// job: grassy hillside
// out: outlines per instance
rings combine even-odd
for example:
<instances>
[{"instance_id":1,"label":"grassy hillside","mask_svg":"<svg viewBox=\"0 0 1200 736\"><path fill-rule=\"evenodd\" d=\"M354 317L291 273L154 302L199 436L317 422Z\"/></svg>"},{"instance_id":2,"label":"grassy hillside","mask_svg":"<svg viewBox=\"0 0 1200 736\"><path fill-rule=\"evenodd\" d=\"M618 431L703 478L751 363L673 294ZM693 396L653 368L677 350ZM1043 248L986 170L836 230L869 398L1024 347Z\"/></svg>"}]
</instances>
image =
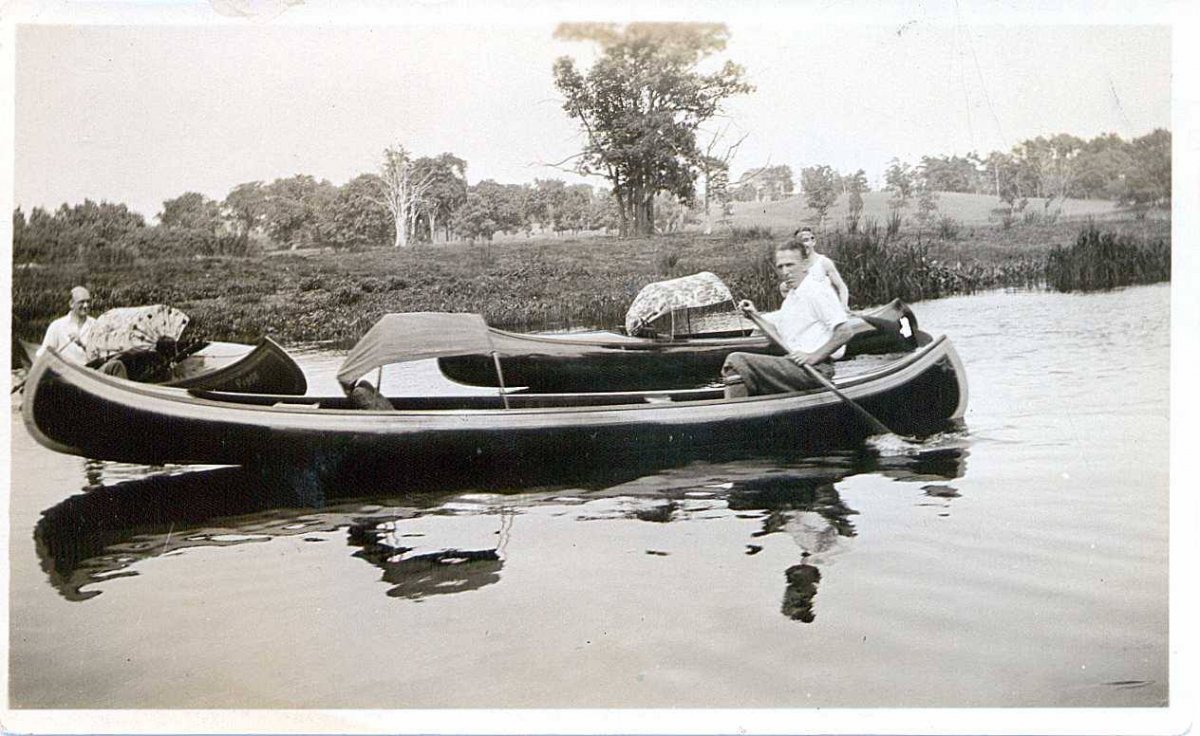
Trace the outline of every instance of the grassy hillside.
<instances>
[{"instance_id":1,"label":"grassy hillside","mask_svg":"<svg viewBox=\"0 0 1200 736\"><path fill-rule=\"evenodd\" d=\"M805 205L803 196L797 194L787 199L773 202L759 202L735 203L729 226L738 228L765 227L780 235L791 232L801 225L812 221L815 213ZM949 216L965 227L978 227L997 224L1000 218L992 211L1002 205L995 196L946 192L938 193L938 209L936 216ZM1054 200L1047 213L1057 213L1060 219L1081 219L1086 218L1105 219L1119 215L1113 202L1102 200ZM868 192L863 195L862 224L873 219L882 226L891 214L888 205L890 194L885 192ZM827 214L826 228L837 228L844 222L848 207L848 196L842 195ZM916 200L903 212L906 228L915 227ZM1045 199L1029 199L1026 212L1044 212Z\"/></svg>"}]
</instances>

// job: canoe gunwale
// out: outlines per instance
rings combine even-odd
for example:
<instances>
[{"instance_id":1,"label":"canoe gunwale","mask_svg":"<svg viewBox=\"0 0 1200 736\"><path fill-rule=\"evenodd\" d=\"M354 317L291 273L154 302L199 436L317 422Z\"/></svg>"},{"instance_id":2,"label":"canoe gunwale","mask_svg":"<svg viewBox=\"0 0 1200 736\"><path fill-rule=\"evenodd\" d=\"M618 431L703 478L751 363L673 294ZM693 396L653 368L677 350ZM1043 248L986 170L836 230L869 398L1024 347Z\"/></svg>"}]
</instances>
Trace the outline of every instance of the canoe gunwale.
<instances>
[{"instance_id":1,"label":"canoe gunwale","mask_svg":"<svg viewBox=\"0 0 1200 736\"><path fill-rule=\"evenodd\" d=\"M53 353L54 361L40 361L30 373L29 384L35 387L43 372L53 367L57 375L88 393L100 396L131 397L121 403L136 404L143 410L172 406L219 410L227 412L252 412L258 416L277 416L293 413L347 417L379 417L393 421L408 417L564 414L587 416L603 412L666 411L713 406L739 407L771 404L792 405L835 403L841 400L823 388L788 393L730 398L724 398L720 389L708 388L675 390L562 394L509 394L510 401L533 397L560 402L562 406L534 406L503 408L419 409L369 410L315 406L334 397L240 393L137 383L105 375L70 363L51 351L46 352ZM959 375L963 375L961 362L956 354L944 336L939 336L923 348L870 371L834 380L835 385L850 398L859 399L887 390L917 375L945 354L951 356ZM569 404L574 398L610 396L615 403Z\"/></svg>"},{"instance_id":2,"label":"canoe gunwale","mask_svg":"<svg viewBox=\"0 0 1200 736\"><path fill-rule=\"evenodd\" d=\"M41 444L57 451L105 460L154 464L248 464L315 453L372 462L391 456L446 458L453 452L505 461L514 457L544 457L557 461L578 451L593 453L630 451L629 442L638 442L636 453L656 443L688 442L687 437L704 437L703 442L735 445L758 442L759 432L825 434L824 426L847 442L863 428L836 395L823 389L726 399L718 389L696 389L675 393L695 400L662 401L663 391L599 394L601 403L621 397L621 404L561 405L571 395L551 394L541 397L561 404L553 406L442 408L406 408L378 411L345 408L345 397L324 397L340 407L317 408L323 397L210 392L136 383L68 363L55 353L46 353L32 368L22 411L26 427ZM951 343L943 336L920 350L866 372L838 380L839 388L856 401L877 406L896 426L929 427L961 417L966 405L965 375ZM442 397L397 397L427 407ZM498 395L447 398L498 401Z\"/></svg>"}]
</instances>

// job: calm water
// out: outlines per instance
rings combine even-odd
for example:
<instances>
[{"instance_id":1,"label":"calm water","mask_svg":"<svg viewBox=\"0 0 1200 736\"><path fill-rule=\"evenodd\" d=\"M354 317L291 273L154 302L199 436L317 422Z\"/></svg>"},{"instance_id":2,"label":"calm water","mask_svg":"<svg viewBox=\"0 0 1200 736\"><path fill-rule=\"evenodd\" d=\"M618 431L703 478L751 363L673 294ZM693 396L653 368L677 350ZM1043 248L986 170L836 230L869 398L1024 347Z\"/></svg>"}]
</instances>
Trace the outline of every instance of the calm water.
<instances>
[{"instance_id":1,"label":"calm water","mask_svg":"<svg viewBox=\"0 0 1200 736\"><path fill-rule=\"evenodd\" d=\"M965 431L942 436L915 456L885 457L867 448L831 457L696 464L647 473L625 468L555 487L406 489L402 481L375 488L334 489L323 508L306 508L266 496L262 479L237 469L150 468L88 462L41 449L12 415L10 702L14 708L301 708L592 707L1163 706L1168 700L1168 449L1169 287L1156 285L1105 294L995 293L916 304L922 327L952 336L967 366L971 393ZM332 390L337 355L302 355L318 392ZM420 366L402 377L416 392L437 385L437 375Z\"/></svg>"}]
</instances>

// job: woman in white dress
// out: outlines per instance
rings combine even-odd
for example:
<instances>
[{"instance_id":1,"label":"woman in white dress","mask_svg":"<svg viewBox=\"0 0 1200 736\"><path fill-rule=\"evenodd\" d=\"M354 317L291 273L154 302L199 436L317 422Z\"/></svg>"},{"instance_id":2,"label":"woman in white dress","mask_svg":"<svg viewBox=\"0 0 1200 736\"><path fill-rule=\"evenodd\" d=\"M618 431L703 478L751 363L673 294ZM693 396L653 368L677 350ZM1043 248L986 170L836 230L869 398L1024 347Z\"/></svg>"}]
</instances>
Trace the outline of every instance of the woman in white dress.
<instances>
[{"instance_id":1,"label":"woman in white dress","mask_svg":"<svg viewBox=\"0 0 1200 736\"><path fill-rule=\"evenodd\" d=\"M828 257L816 252L815 247L815 236L810 227L802 227L795 232L793 237L799 244L799 250L802 255L800 265L806 272L801 281L825 282L834 291L843 308L849 311L848 303L849 297L848 289L834 262ZM785 295L800 283L787 280L780 283L781 294Z\"/></svg>"}]
</instances>

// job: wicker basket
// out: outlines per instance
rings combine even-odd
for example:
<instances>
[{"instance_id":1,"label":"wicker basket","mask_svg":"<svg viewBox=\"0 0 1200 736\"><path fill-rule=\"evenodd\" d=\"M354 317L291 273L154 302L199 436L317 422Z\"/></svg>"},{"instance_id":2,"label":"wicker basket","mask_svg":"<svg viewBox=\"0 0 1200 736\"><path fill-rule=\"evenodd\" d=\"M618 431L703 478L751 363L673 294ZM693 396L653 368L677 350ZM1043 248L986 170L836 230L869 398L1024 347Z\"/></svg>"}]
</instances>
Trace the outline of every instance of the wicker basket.
<instances>
[{"instance_id":1,"label":"wicker basket","mask_svg":"<svg viewBox=\"0 0 1200 736\"><path fill-rule=\"evenodd\" d=\"M737 312L733 300L700 307L690 307L673 310L649 322L644 329L644 334L673 339L747 335L755 329L755 324Z\"/></svg>"}]
</instances>

